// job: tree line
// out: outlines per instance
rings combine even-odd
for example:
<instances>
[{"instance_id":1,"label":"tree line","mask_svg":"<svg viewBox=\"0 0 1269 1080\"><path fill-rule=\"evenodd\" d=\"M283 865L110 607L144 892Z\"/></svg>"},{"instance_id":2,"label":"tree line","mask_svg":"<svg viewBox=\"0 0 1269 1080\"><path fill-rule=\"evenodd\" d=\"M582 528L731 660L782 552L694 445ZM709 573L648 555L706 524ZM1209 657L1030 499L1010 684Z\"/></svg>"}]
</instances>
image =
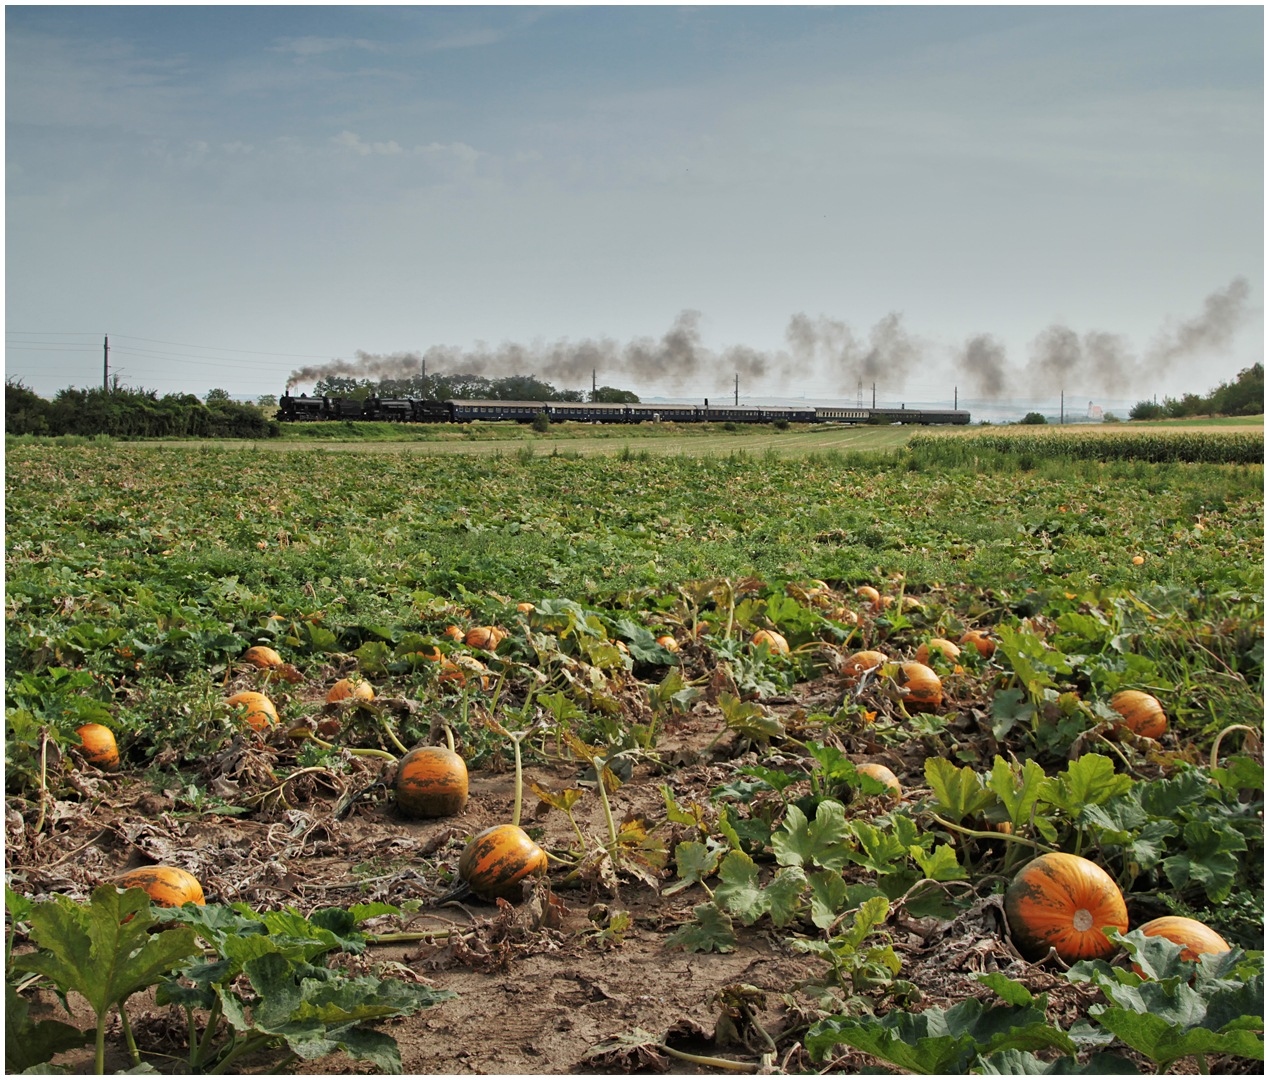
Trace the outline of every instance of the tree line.
<instances>
[{"instance_id":1,"label":"tree line","mask_svg":"<svg viewBox=\"0 0 1269 1080\"><path fill-rule=\"evenodd\" d=\"M379 381L343 376L332 376L317 382L312 392L314 396L346 397L363 400L372 395L384 398L406 398L443 401L455 399L463 400L536 401L612 403L639 403L639 397L631 391L605 386L586 394L579 390L561 390L533 376L514 376L492 379L473 374L433 375L424 376L420 374L404 379L384 379Z\"/></svg>"},{"instance_id":2,"label":"tree line","mask_svg":"<svg viewBox=\"0 0 1269 1080\"><path fill-rule=\"evenodd\" d=\"M1150 400L1138 401L1128 413L1131 420L1146 420L1211 415L1233 416L1264 414L1264 370L1262 362L1252 366L1241 370L1233 381L1221 383L1205 397L1192 393L1183 394L1180 398L1165 397L1162 403Z\"/></svg>"},{"instance_id":3,"label":"tree line","mask_svg":"<svg viewBox=\"0 0 1269 1080\"><path fill-rule=\"evenodd\" d=\"M59 391L51 400L40 397L18 380L5 380L6 435L73 436L107 435L118 438L178 437L259 439L281 435L280 424L267 418L260 406L232 401L224 391L212 391L205 402L192 394L169 394L159 397L156 391L118 386L86 389L68 388Z\"/></svg>"}]
</instances>

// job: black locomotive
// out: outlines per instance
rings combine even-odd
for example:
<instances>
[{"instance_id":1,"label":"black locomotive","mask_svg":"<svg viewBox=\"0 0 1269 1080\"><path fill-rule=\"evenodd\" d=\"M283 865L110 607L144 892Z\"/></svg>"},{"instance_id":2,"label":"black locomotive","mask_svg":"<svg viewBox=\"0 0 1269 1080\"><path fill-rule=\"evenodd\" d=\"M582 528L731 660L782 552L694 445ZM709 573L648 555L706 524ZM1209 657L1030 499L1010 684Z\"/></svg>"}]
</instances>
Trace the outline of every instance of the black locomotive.
<instances>
[{"instance_id":1,"label":"black locomotive","mask_svg":"<svg viewBox=\"0 0 1269 1080\"><path fill-rule=\"evenodd\" d=\"M312 421L353 420L428 423L467 423L475 420L531 422L542 411L554 422L569 420L596 423L638 423L642 421L769 423L779 422L860 424L872 422L908 424L969 424L971 415L966 410L847 407L814 405L780 406L711 405L707 399L703 405L671 404L626 404L458 399L446 401L369 397L365 399L293 396L288 393L279 398L279 421Z\"/></svg>"}]
</instances>

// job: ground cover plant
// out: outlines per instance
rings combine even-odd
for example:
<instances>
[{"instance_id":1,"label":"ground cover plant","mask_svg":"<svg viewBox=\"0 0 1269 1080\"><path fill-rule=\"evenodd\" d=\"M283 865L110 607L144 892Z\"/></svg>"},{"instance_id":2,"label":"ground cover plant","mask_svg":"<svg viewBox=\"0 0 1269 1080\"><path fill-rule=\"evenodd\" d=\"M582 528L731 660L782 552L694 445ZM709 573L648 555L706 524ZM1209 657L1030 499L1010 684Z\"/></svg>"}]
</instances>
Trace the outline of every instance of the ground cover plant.
<instances>
[{"instance_id":1,"label":"ground cover plant","mask_svg":"<svg viewBox=\"0 0 1269 1080\"><path fill-rule=\"evenodd\" d=\"M412 1072L725 1070L978 1072L1203 1070L1259 1072L1263 1055L1263 465L1234 440L1218 452L1184 441L1163 462L969 444L968 433L880 452L659 457L627 449L608 457L367 455L11 442L6 462L6 1062L9 1069L335 1072L359 1066ZM1095 958L1037 951L1034 927L1021 934L1005 889L1032 860L1054 852L1093 862L1123 896L1127 923L1103 933ZM402 758L423 744L452 749L466 766L460 813L417 818L429 800L394 800ZM113 885L126 871L159 864L193 873L207 902L174 909ZM1197 958L1139 928L1173 913L1203 921L1231 948ZM507 863L467 842L490 827L519 825L532 845ZM1135 733L1124 691L1158 699L1167 729ZM120 764L80 744L89 723L114 732ZM279 718L228 701L247 690L267 696ZM107 975L88 956L118 959Z\"/></svg>"}]
</instances>

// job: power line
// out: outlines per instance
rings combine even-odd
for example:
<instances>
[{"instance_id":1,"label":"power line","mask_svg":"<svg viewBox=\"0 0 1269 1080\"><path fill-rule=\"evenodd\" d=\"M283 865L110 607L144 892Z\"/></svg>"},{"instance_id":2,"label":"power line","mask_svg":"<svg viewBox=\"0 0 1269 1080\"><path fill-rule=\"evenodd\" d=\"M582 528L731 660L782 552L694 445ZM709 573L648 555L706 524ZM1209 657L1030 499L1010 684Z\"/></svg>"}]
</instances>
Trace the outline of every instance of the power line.
<instances>
[{"instance_id":1,"label":"power line","mask_svg":"<svg viewBox=\"0 0 1269 1080\"><path fill-rule=\"evenodd\" d=\"M187 343L174 342L161 339L151 339L134 335L112 334L112 337L129 340L144 341L152 343L175 345L179 347L201 349L212 351L245 353L253 355L275 356L305 359L331 359L327 354L298 354L283 352L274 352L258 350L248 350L218 346L205 346ZM12 330L5 333L29 336L50 336L63 333L68 336L102 336L99 332L92 335L80 332L58 331L20 331Z\"/></svg>"}]
</instances>

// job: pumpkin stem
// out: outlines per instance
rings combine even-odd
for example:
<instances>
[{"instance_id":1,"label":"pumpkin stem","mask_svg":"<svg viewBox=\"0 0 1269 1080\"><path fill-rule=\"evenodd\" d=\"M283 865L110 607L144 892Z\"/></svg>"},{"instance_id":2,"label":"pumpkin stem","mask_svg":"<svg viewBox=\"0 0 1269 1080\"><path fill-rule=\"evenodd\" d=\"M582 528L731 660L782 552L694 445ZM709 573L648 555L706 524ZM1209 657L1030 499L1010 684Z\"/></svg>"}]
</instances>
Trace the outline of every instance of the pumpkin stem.
<instances>
[{"instance_id":1,"label":"pumpkin stem","mask_svg":"<svg viewBox=\"0 0 1269 1080\"><path fill-rule=\"evenodd\" d=\"M45 819L47 794L46 789L47 757L47 748L48 732L47 728L41 728L41 750L39 783L40 805L40 813L33 832L37 835L42 831ZM101 1062L97 1071L101 1072Z\"/></svg>"},{"instance_id":2,"label":"pumpkin stem","mask_svg":"<svg viewBox=\"0 0 1269 1080\"><path fill-rule=\"evenodd\" d=\"M380 723L389 739L404 756L409 752L402 744L389 724L386 717L380 712L379 717ZM450 749L453 750L452 739Z\"/></svg>"},{"instance_id":3,"label":"pumpkin stem","mask_svg":"<svg viewBox=\"0 0 1269 1080\"><path fill-rule=\"evenodd\" d=\"M124 1034L131 1058L133 1066L140 1066L141 1060L126 1009L126 997L118 1002L121 1027Z\"/></svg>"}]
</instances>

